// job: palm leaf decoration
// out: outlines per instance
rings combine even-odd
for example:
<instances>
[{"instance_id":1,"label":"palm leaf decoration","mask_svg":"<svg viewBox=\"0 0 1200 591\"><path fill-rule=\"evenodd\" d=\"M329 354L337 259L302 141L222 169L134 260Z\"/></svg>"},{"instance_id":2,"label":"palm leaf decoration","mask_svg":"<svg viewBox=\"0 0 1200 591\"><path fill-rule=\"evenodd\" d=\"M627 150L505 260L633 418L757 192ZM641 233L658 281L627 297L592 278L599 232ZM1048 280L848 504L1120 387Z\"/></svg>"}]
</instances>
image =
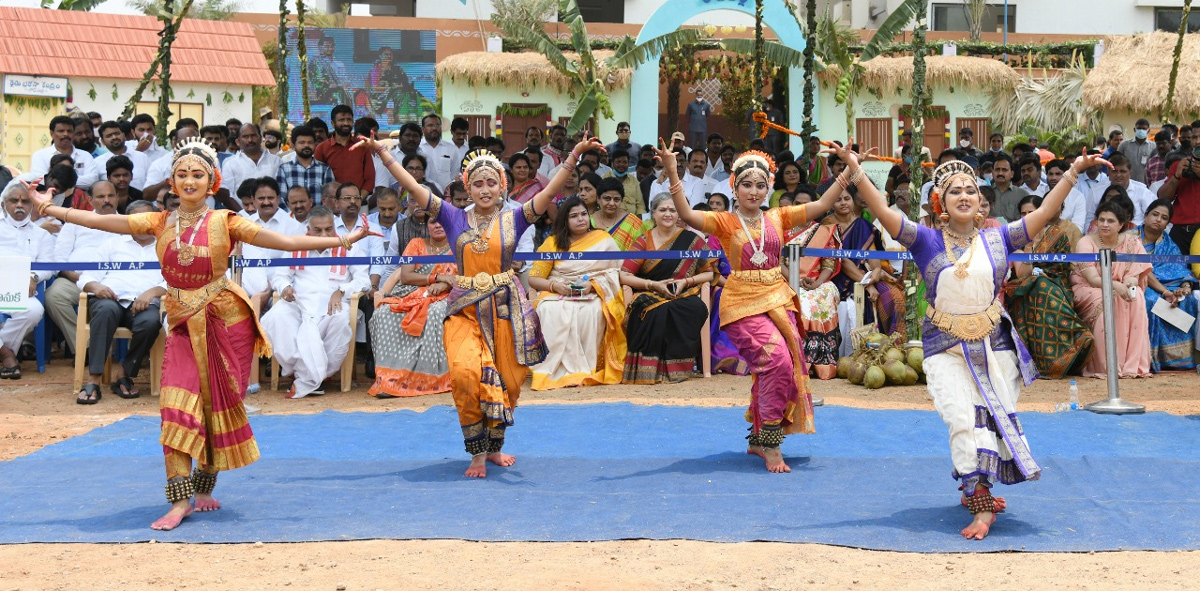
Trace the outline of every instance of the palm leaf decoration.
<instances>
[{"instance_id":1,"label":"palm leaf decoration","mask_svg":"<svg viewBox=\"0 0 1200 591\"><path fill-rule=\"evenodd\" d=\"M804 53L775 41L763 41L763 56L766 61L781 67L795 67L802 68L804 64ZM723 49L730 52L753 55L755 43L753 39L726 39L717 43ZM825 69L823 63L817 71Z\"/></svg>"}]
</instances>

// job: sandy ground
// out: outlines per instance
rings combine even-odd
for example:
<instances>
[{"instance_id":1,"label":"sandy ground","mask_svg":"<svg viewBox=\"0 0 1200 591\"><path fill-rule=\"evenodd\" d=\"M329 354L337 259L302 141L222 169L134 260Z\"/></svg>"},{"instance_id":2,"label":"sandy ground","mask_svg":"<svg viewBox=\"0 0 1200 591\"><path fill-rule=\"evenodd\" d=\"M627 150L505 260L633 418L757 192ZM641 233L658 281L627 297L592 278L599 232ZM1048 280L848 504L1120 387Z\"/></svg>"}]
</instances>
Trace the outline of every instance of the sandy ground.
<instances>
[{"instance_id":1,"label":"sandy ground","mask_svg":"<svg viewBox=\"0 0 1200 591\"><path fill-rule=\"evenodd\" d=\"M1001 586L1014 589L1200 589L1200 552L1120 552L1093 554L910 554L802 544L756 543L725 544L687 541L627 541L592 543L499 543L374 540L370 541L287 544L149 544L127 545L37 544L0 546L0 590L275 589L357 590L361 589L560 590L643 589L647 590L954 589ZM68 364L57 360L45 375L26 371L25 380L0 384L0 461L9 460L130 415L157 414L157 399L122 400L109 392L97 406L74 405ZM748 378L721 376L674 386L616 386L524 393L522 404L564 404L618 401L707 406L742 406L748 396ZM315 413L325 410L381 412L451 404L449 395L379 401L366 396L366 382L349 392L291 401L278 392L264 392L247 399L265 414ZM1123 397L1146 405L1148 410L1200 415L1200 375L1179 373L1121 382ZM933 409L922 386L894 387L871 391L841 381L814 382L814 392L829 404L866 408ZM1066 398L1066 381L1039 381L1023 393L1020 410L1047 411ZM1107 396L1102 380L1079 380L1081 398L1086 402Z\"/></svg>"}]
</instances>

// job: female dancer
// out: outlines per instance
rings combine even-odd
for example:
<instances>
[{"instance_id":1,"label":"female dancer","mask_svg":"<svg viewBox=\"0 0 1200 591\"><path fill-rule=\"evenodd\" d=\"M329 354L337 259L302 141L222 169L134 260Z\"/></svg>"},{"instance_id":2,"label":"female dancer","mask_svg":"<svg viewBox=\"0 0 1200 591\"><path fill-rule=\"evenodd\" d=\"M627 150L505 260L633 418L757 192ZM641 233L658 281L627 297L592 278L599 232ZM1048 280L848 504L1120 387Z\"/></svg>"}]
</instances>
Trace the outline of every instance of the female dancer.
<instances>
[{"instance_id":1,"label":"female dancer","mask_svg":"<svg viewBox=\"0 0 1200 591\"><path fill-rule=\"evenodd\" d=\"M591 149L604 150L603 145L593 137L578 144L546 187L517 210L501 211L507 187L505 172L499 160L482 149L467 155L462 177L475 208L467 212L441 200L423 187L375 140L361 136L354 149L366 148L378 153L384 165L415 200L416 206L425 210L444 227L456 259L458 274L435 274L431 279L452 285L444 338L450 369L451 385L467 452L473 456L466 477L486 478L486 460L505 467L515 463L515 457L501 453L507 426L513 425L513 414L528 367L540 363L547 355L538 319L512 269L513 257L519 238L532 223L546 212L553 197L562 191L582 153Z\"/></svg>"},{"instance_id":2,"label":"female dancer","mask_svg":"<svg viewBox=\"0 0 1200 591\"><path fill-rule=\"evenodd\" d=\"M815 433L811 394L808 389L808 375L797 320L800 307L780 268L784 229L797 226L829 210L843 186L836 183L815 203L771 209L765 213L760 209L769 195L775 167L769 155L754 151L746 152L734 162L729 181L738 201L734 212L699 212L691 209L677 175L676 156L663 146L654 150L668 175L670 192L679 215L687 224L719 239L733 269L722 294L720 323L744 358L750 361L753 383L747 419L751 424L748 453L761 456L770 472L790 472L779 447L787 433Z\"/></svg>"},{"instance_id":3,"label":"female dancer","mask_svg":"<svg viewBox=\"0 0 1200 591\"><path fill-rule=\"evenodd\" d=\"M974 516L971 524L960 532L966 539L984 539L1004 501L991 495L990 488L995 481L1009 484L1039 478L1041 467L1034 461L1014 411L1023 378L1026 386L1037 377L1037 369L997 298L1008 266L1007 255L1027 244L1058 212L1081 172L1094 165L1108 163L1097 156L1081 156L1036 211L1003 227L979 231L985 220L980 212L981 194L972 168L954 160L938 167L933 174L934 191L930 199L935 215L947 225L941 231L919 226L892 209L859 169L858 156L844 147L829 151L847 163L844 180L859 187L859 194L887 231L912 252L926 282L929 305L922 329L928 389L938 411L949 428L954 477L962 480L963 502Z\"/></svg>"},{"instance_id":4,"label":"female dancer","mask_svg":"<svg viewBox=\"0 0 1200 591\"><path fill-rule=\"evenodd\" d=\"M221 187L216 150L195 138L180 145L174 153L169 182L172 193L181 199L177 212L151 212L132 215L99 215L52 205L49 193L39 194L29 185L29 192L42 214L87 227L119 234L154 235L163 276L169 287L163 304L167 314L168 330L160 402L162 425L160 440L164 450L167 476L166 494L172 509L150 526L159 530L171 530L194 511L209 511L221 508L212 495L218 472L248 465L260 457L242 402L253 355L270 355L270 346L250 307L247 293L226 278L228 254L239 241L268 249L298 251L346 247L372 233L364 215L362 227L343 237L285 236L262 228L228 210L210 211L205 201Z\"/></svg>"}]
</instances>

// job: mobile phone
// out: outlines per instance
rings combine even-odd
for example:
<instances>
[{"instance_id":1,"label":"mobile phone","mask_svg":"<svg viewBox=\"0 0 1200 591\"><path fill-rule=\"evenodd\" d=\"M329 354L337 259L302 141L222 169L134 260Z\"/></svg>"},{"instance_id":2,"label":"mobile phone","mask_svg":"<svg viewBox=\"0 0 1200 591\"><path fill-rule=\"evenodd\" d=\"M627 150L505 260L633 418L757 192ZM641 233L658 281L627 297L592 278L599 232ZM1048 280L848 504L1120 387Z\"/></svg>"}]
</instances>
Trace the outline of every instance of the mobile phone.
<instances>
[{"instance_id":1,"label":"mobile phone","mask_svg":"<svg viewBox=\"0 0 1200 591\"><path fill-rule=\"evenodd\" d=\"M674 295L678 295L678 283L671 282L666 285L668 292Z\"/></svg>"}]
</instances>

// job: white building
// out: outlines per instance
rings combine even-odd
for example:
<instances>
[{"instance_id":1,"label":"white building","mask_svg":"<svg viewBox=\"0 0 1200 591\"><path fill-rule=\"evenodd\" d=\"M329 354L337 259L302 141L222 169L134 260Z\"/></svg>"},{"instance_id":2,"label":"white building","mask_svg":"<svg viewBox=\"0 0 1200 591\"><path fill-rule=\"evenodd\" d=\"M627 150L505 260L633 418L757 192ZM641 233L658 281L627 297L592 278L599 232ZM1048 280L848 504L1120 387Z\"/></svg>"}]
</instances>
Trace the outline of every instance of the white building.
<instances>
[{"instance_id":1,"label":"white building","mask_svg":"<svg viewBox=\"0 0 1200 591\"><path fill-rule=\"evenodd\" d=\"M1097 35L1124 35L1158 30L1177 31L1184 0L990 0L984 20L984 32L1002 32L1006 25L1009 33ZM443 19L486 20L492 15L492 0L369 0L362 2L348 2L344 0L310 0L315 8L329 12L338 12L344 4L351 4L351 15L394 16ZM586 22L642 24L667 0L577 0ZM824 12L827 8L854 28L875 29L902 0L818 0L818 10ZM931 0L929 12L930 29L936 31L967 31L967 19L962 0ZM254 13L278 13L277 0L239 0L240 11ZM125 0L108 0L95 9L102 12L135 14ZM752 24L752 19L742 14L722 11L722 22L711 24L736 25ZM41 0L0 0L0 6L38 7ZM715 8L724 2L740 3L752 0L691 0ZM1192 32L1200 30L1200 9L1191 15Z\"/></svg>"}]
</instances>

